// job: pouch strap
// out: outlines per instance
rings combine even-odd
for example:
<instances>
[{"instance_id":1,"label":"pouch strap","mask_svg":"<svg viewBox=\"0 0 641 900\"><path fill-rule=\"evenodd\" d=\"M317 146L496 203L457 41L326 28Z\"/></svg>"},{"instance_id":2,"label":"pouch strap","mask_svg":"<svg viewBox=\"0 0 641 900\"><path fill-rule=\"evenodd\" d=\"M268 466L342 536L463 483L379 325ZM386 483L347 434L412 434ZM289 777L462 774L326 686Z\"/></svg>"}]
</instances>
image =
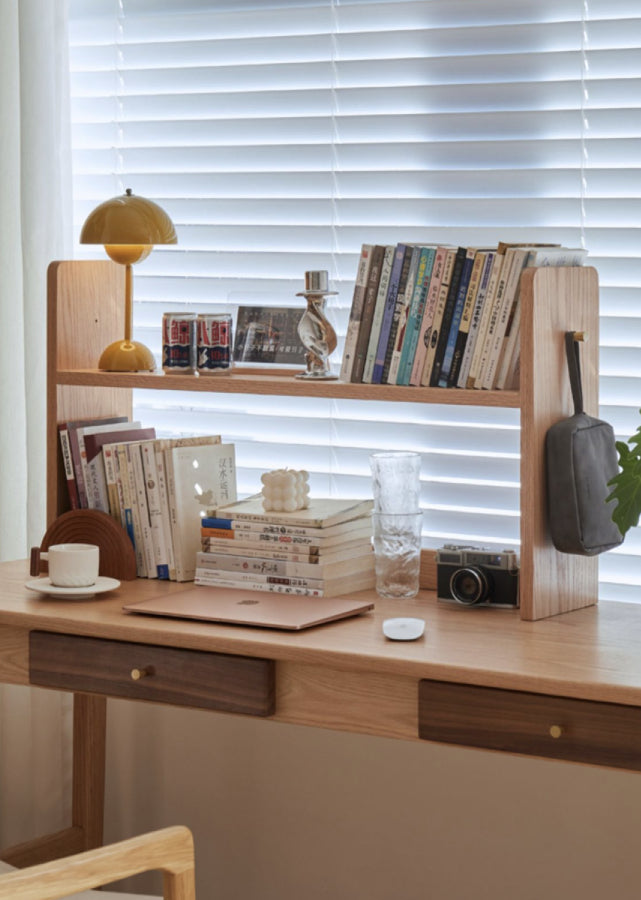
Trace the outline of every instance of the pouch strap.
<instances>
[{"instance_id":1,"label":"pouch strap","mask_svg":"<svg viewBox=\"0 0 641 900\"><path fill-rule=\"evenodd\" d=\"M565 332L565 344L569 375L575 414L584 413L580 361L579 342L574 339L574 331Z\"/></svg>"}]
</instances>

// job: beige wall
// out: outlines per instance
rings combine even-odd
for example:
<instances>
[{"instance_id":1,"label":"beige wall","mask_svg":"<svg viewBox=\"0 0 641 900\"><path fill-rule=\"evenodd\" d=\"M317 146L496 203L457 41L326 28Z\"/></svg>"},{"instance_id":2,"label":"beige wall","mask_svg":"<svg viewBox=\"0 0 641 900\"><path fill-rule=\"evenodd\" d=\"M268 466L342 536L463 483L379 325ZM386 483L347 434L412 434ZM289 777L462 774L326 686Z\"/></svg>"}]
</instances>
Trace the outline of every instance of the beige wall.
<instances>
[{"instance_id":1,"label":"beige wall","mask_svg":"<svg viewBox=\"0 0 641 900\"><path fill-rule=\"evenodd\" d=\"M637 900L641 893L641 775L576 765L506 756L477 751L340 733L199 712L110 700L109 719L106 838L110 840L166 824L183 823L195 832L199 900L438 900L611 900ZM138 891L156 886L144 881L135 885Z\"/></svg>"}]
</instances>

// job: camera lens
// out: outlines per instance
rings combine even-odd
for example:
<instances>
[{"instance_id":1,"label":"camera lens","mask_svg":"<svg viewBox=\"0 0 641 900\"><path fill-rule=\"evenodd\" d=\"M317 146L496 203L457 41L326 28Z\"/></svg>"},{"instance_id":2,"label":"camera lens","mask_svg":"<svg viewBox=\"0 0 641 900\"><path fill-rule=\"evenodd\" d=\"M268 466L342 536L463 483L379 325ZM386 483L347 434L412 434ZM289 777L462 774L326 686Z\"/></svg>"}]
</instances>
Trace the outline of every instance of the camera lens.
<instances>
[{"instance_id":1,"label":"camera lens","mask_svg":"<svg viewBox=\"0 0 641 900\"><path fill-rule=\"evenodd\" d=\"M450 590L453 597L462 604L469 605L473 605L482 601L487 597L489 586L487 577L483 570L475 567L467 567L456 570L452 575L450 581Z\"/></svg>"}]
</instances>

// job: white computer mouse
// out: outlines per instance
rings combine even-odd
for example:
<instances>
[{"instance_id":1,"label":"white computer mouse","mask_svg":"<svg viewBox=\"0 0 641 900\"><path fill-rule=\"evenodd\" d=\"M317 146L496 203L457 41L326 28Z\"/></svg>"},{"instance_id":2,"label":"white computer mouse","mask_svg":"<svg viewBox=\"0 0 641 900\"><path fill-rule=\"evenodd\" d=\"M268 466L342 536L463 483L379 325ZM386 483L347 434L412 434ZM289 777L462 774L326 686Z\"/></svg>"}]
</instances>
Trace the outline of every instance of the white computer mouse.
<instances>
[{"instance_id":1,"label":"white computer mouse","mask_svg":"<svg viewBox=\"0 0 641 900\"><path fill-rule=\"evenodd\" d=\"M382 628L384 635L391 640L415 640L419 638L423 635L425 627L425 621L421 619L400 617L401 618L393 618L384 620Z\"/></svg>"}]
</instances>

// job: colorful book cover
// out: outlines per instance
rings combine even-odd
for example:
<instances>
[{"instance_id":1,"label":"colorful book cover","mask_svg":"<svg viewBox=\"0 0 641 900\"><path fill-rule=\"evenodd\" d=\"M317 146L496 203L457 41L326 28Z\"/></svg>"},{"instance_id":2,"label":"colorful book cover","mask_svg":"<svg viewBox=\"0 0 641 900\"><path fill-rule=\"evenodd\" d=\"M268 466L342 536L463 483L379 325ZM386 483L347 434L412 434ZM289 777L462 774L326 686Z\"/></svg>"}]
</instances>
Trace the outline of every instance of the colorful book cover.
<instances>
[{"instance_id":1,"label":"colorful book cover","mask_svg":"<svg viewBox=\"0 0 641 900\"><path fill-rule=\"evenodd\" d=\"M414 358L417 348L423 316L436 253L436 247L422 247L415 286L412 299L409 306L406 333L401 352L396 383L400 385L409 385Z\"/></svg>"},{"instance_id":2,"label":"colorful book cover","mask_svg":"<svg viewBox=\"0 0 641 900\"><path fill-rule=\"evenodd\" d=\"M355 359L356 349L362 314L370 262L373 246L369 244L363 244L361 248L353 294L352 302L343 351L340 373L339 377L341 381L350 382L351 375Z\"/></svg>"},{"instance_id":3,"label":"colorful book cover","mask_svg":"<svg viewBox=\"0 0 641 900\"><path fill-rule=\"evenodd\" d=\"M381 383L384 369L388 342L393 320L405 256L408 248L406 244L397 244L394 255L387 294L384 307L374 364L372 374L372 383Z\"/></svg>"},{"instance_id":4,"label":"colorful book cover","mask_svg":"<svg viewBox=\"0 0 641 900\"><path fill-rule=\"evenodd\" d=\"M473 267L476 250L472 248L467 248L461 266L447 338L444 349L438 381L438 387L447 387L455 350L461 320L466 301L467 292Z\"/></svg>"}]
</instances>

